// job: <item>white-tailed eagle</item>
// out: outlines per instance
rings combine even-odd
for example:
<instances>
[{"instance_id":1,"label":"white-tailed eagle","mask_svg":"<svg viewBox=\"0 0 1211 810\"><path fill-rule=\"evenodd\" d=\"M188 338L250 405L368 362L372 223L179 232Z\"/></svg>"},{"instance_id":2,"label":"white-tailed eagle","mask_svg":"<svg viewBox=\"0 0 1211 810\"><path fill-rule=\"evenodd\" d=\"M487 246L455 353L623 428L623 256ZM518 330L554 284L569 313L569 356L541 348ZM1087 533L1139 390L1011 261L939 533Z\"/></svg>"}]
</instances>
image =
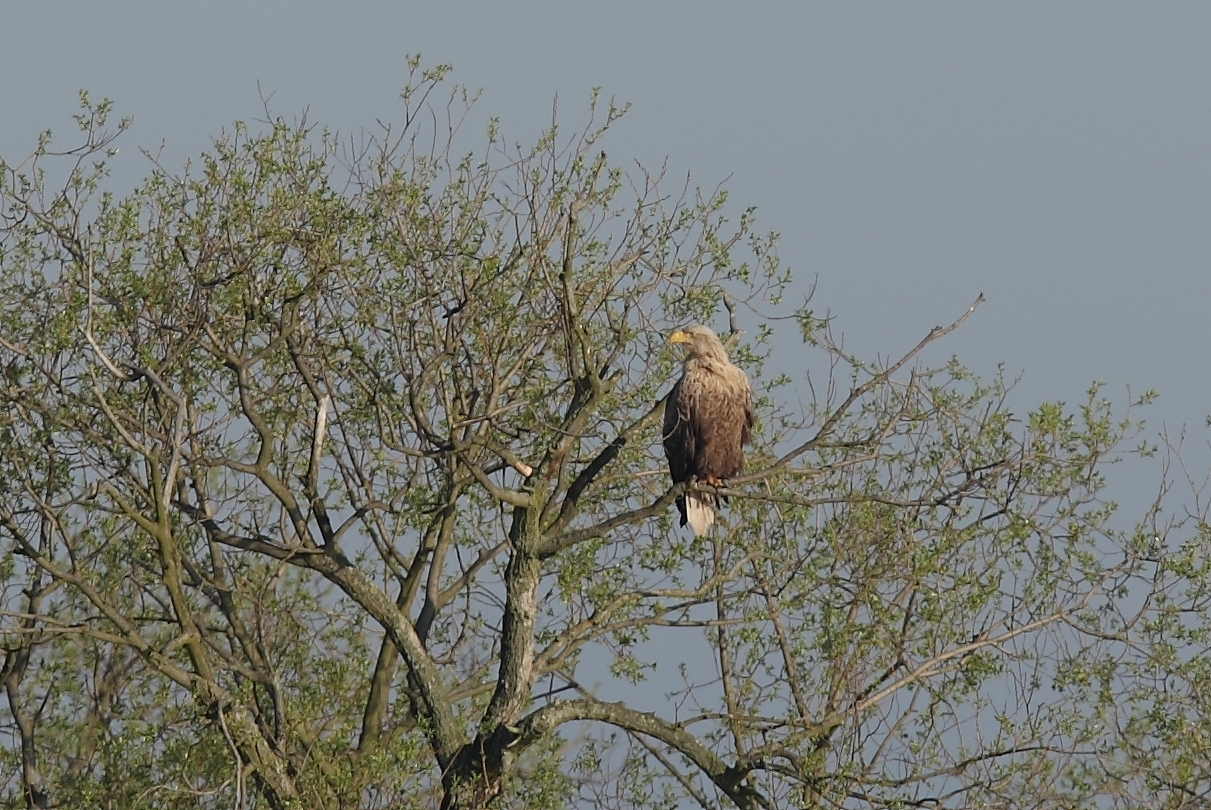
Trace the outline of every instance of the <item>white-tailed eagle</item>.
<instances>
[{"instance_id":1,"label":"white-tailed eagle","mask_svg":"<svg viewBox=\"0 0 1211 810\"><path fill-rule=\"evenodd\" d=\"M744 467L743 445L749 443L753 421L750 385L744 372L729 361L724 347L713 331L705 326L693 325L673 332L669 342L687 345L689 351L681 378L670 392L666 402L663 426L663 444L674 484L694 479L706 485L718 487L727 479L741 473ZM705 535L715 520L716 497L711 493L689 492L676 498L682 526L689 525L697 537Z\"/></svg>"}]
</instances>

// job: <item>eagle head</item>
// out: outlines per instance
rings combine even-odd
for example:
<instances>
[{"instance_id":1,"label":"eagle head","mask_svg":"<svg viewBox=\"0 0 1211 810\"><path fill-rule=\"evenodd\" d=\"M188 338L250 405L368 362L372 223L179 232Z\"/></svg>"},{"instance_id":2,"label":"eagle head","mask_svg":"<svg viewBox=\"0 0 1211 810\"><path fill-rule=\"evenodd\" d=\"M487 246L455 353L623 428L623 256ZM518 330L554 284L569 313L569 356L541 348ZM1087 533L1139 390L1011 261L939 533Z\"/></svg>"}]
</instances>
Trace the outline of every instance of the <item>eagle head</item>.
<instances>
[{"instance_id":1,"label":"eagle head","mask_svg":"<svg viewBox=\"0 0 1211 810\"><path fill-rule=\"evenodd\" d=\"M727 356L723 345L717 336L710 328L699 324L695 324L675 330L669 337L669 342L675 344L685 344L689 347L689 358L721 358L726 362Z\"/></svg>"}]
</instances>

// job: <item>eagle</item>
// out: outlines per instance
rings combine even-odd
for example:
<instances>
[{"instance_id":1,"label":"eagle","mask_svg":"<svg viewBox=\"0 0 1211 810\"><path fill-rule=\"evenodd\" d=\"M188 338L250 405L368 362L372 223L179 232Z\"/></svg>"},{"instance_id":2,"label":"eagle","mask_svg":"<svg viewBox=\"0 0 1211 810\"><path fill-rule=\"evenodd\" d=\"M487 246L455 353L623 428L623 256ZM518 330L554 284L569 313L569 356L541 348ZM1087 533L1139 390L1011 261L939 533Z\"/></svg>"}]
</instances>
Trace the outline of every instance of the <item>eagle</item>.
<instances>
[{"instance_id":1,"label":"eagle","mask_svg":"<svg viewBox=\"0 0 1211 810\"><path fill-rule=\"evenodd\" d=\"M663 423L663 444L673 483L677 484L694 479L709 486L720 487L725 480L742 472L744 467L743 445L749 443L753 421L751 389L745 372L730 362L723 344L712 330L702 325L692 325L673 332L668 340L674 344L685 344L688 348L682 375L667 397ZM687 492L676 499L681 526L689 525L696 536L704 536L715 521L716 495L704 492Z\"/></svg>"}]
</instances>

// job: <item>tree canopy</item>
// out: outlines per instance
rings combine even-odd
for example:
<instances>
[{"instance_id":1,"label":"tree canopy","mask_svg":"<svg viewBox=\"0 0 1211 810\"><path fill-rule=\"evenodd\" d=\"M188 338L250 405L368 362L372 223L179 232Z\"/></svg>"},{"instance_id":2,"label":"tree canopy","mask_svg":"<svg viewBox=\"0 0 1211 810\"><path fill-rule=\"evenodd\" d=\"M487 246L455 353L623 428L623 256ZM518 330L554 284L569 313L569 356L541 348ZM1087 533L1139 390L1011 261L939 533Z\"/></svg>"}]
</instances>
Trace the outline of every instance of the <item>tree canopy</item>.
<instances>
[{"instance_id":1,"label":"tree canopy","mask_svg":"<svg viewBox=\"0 0 1211 810\"><path fill-rule=\"evenodd\" d=\"M3 646L3 806L148 808L551 807L1200 807L1211 797L1208 535L1200 492L1169 518L1157 504L1125 526L1104 494L1106 465L1148 451L1134 407L1117 411L1095 385L1076 408L1052 402L1015 414L1005 378L979 379L957 361L923 362L979 304L888 361L852 357L808 305L783 300L792 284L769 235L725 195L609 158L602 148L622 109L594 98L588 124L572 132L555 123L530 146L505 142L493 120L482 137L466 132L474 98L415 61L397 124L350 138L282 118L227 128L208 151L177 170L151 157L145 181L124 197L107 190L107 161L126 124L110 125L110 105L82 99L79 145L58 151L47 133L27 160L0 162L0 642ZM753 382L758 421L745 475L727 483L728 506L707 538L676 527L673 501L695 482L671 486L660 450L660 415L679 360L666 335L692 321L715 326Z\"/></svg>"}]
</instances>

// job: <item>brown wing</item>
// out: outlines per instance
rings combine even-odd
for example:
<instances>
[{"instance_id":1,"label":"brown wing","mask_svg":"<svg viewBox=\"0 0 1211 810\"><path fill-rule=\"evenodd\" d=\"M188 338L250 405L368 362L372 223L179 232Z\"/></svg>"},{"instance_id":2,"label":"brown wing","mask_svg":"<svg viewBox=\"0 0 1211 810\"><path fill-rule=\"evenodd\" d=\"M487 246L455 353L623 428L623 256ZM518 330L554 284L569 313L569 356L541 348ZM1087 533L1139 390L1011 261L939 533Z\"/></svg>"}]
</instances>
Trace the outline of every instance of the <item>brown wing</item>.
<instances>
[{"instance_id":1,"label":"brown wing","mask_svg":"<svg viewBox=\"0 0 1211 810\"><path fill-rule=\"evenodd\" d=\"M688 468L693 458L695 434L690 425L690 414L684 413L681 400L682 381L680 379L670 392L665 405L663 424L663 444L673 483L679 483L686 480L691 473Z\"/></svg>"},{"instance_id":2,"label":"brown wing","mask_svg":"<svg viewBox=\"0 0 1211 810\"><path fill-rule=\"evenodd\" d=\"M663 425L663 444L670 471L673 484L684 482L694 475L693 464L697 436L696 419L681 398L683 377L675 385L669 394L665 405ZM687 521L684 495L676 498L680 517L680 525L685 526Z\"/></svg>"}]
</instances>

